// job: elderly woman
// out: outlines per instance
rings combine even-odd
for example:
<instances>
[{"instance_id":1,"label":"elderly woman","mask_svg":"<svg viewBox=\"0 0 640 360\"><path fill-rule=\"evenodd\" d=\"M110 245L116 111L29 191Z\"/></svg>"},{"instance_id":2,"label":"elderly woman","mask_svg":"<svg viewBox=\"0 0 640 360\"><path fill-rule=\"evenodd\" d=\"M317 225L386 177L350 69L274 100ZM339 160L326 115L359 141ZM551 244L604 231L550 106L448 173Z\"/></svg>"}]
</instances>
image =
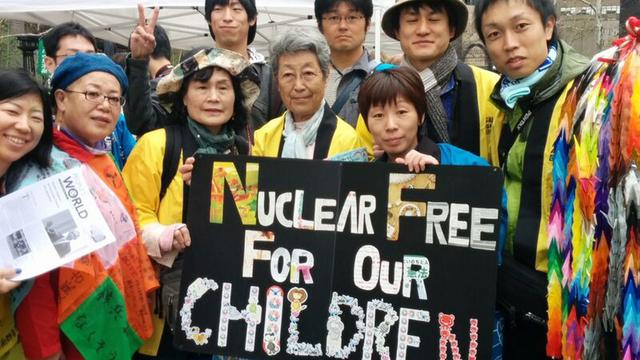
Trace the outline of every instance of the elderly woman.
<instances>
[{"instance_id":1,"label":"elderly woman","mask_svg":"<svg viewBox=\"0 0 640 360\"><path fill-rule=\"evenodd\" d=\"M158 284L145 249L137 234L137 222L133 205L104 139L113 132L119 117L123 96L127 89L127 79L122 69L104 55L79 53L65 59L53 75L51 92L55 100L57 128L53 129L52 163L45 169L29 167L19 177L18 184L21 186L75 166L85 165L85 174L93 183L92 194L116 237L115 242L68 265L40 276L30 283L29 291L19 304L16 313L16 320L26 358L60 358L71 359L94 358L97 346L120 358L128 358L153 332L151 311L146 294L157 288Z\"/></svg>"},{"instance_id":2,"label":"elderly woman","mask_svg":"<svg viewBox=\"0 0 640 360\"><path fill-rule=\"evenodd\" d=\"M260 156L306 159L324 159L362 146L360 139L352 127L334 114L324 99L326 84L330 65L329 48L323 36L315 29L301 28L287 32L274 43L271 50L273 72L277 82L280 95L287 110L283 115L270 121L254 133L255 142L252 155Z\"/></svg>"},{"instance_id":3,"label":"elderly woman","mask_svg":"<svg viewBox=\"0 0 640 360\"><path fill-rule=\"evenodd\" d=\"M134 200L142 230L142 235L149 254L161 266L162 306L166 327L160 344L146 344L152 351L140 351L150 355L157 353L161 359L192 358L196 356L172 349L172 331L176 328L179 282L182 266L181 261L174 262L180 251L190 244L189 231L185 224L188 205L183 182L177 170L183 159L195 152L213 154L248 155L249 143L238 134L244 134L249 110L260 92L255 80L251 79L250 63L237 53L219 48L201 50L186 59L158 83L157 94L177 125L149 132L141 138L131 154L123 172L123 176ZM173 157L177 160L170 168L165 164L165 160ZM146 358L138 354L137 359Z\"/></svg>"}]
</instances>

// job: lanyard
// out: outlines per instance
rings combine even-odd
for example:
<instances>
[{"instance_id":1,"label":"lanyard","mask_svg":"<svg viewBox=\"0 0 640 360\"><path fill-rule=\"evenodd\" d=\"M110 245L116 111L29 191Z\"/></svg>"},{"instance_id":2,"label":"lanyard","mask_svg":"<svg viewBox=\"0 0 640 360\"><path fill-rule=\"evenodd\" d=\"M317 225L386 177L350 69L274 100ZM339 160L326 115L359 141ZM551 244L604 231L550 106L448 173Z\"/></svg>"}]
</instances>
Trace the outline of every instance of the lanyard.
<instances>
[{"instance_id":1,"label":"lanyard","mask_svg":"<svg viewBox=\"0 0 640 360\"><path fill-rule=\"evenodd\" d=\"M500 138L498 150L499 150L499 162L503 167L506 166L506 161L510 150L518 136L520 135L525 127L533 118L533 111L529 108L521 117L513 130L510 130L507 123L503 128Z\"/></svg>"}]
</instances>

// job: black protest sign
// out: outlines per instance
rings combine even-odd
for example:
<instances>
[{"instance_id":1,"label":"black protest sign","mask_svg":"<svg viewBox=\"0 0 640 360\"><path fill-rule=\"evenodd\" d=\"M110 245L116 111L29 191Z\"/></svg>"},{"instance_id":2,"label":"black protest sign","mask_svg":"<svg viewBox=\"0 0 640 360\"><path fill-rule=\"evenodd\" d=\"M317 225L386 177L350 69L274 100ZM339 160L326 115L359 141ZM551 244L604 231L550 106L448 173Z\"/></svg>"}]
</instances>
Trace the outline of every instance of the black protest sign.
<instances>
[{"instance_id":1,"label":"black protest sign","mask_svg":"<svg viewBox=\"0 0 640 360\"><path fill-rule=\"evenodd\" d=\"M344 335L334 343L342 343L343 354L351 334L364 334L361 345L350 350L349 358L366 359L421 359L490 358L495 296L496 262L502 175L496 168L458 167L438 166L429 168L426 174L393 173L388 165L377 167L370 164L354 164L343 167L342 180L344 184L353 184L358 193L376 194L377 210L371 217L374 236L344 232L338 234L335 255L336 270L332 287L333 293L358 299L358 313L364 314L365 323L358 326L357 317L335 317L331 311L346 313L354 311L353 307L330 308L329 323L344 329ZM349 188L343 188L341 196L348 196ZM326 337L336 339L340 332Z\"/></svg>"},{"instance_id":2,"label":"black protest sign","mask_svg":"<svg viewBox=\"0 0 640 360\"><path fill-rule=\"evenodd\" d=\"M189 226L192 242L185 255L181 292L179 325L175 335L175 344L181 349L196 352L257 358L318 358L407 359L463 357L485 359L490 358L495 292L496 255L502 176L495 168L431 166L425 174L406 174L406 167L381 163L369 164L216 156L201 156L194 171L189 206Z\"/></svg>"}]
</instances>

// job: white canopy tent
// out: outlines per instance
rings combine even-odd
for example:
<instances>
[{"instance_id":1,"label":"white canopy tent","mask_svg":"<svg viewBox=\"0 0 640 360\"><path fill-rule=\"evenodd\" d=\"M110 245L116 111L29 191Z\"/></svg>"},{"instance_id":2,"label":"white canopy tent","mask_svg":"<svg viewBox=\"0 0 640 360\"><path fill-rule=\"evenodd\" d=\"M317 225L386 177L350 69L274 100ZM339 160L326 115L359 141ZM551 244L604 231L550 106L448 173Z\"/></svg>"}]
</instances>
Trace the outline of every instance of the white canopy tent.
<instances>
[{"instance_id":1,"label":"white canopy tent","mask_svg":"<svg viewBox=\"0 0 640 360\"><path fill-rule=\"evenodd\" d=\"M204 0L107 0L103 2L82 0L32 0L28 1L8 0L0 0L0 18L13 19L48 25L55 25L67 21L76 21L85 26L97 37L127 46L129 33L134 29L138 19L137 4L141 2L145 7L150 8L157 5L161 7L159 22L167 31L173 47L180 49L188 49L198 46L212 46L213 42L203 15L204 11ZM291 30L298 26L317 27L313 9L313 0L256 0L259 15L257 34L252 46L268 57L270 42L276 34ZM399 43L383 34L379 27L379 21L385 9L393 4L395 0L374 0L374 14L365 45L371 50L375 48L377 56L379 50L393 54L400 52Z\"/></svg>"}]
</instances>

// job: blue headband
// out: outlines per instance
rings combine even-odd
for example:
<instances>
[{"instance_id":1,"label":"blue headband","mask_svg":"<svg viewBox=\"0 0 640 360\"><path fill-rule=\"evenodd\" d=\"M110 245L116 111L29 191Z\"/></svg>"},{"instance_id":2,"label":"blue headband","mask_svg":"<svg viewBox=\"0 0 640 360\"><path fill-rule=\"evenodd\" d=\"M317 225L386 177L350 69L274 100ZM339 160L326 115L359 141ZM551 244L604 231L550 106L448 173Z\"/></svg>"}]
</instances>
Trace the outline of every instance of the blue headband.
<instances>
[{"instance_id":1,"label":"blue headband","mask_svg":"<svg viewBox=\"0 0 640 360\"><path fill-rule=\"evenodd\" d=\"M399 66L394 64L386 63L381 63L375 67L374 70L376 72L381 72L394 69L399 68Z\"/></svg>"},{"instance_id":2,"label":"blue headband","mask_svg":"<svg viewBox=\"0 0 640 360\"><path fill-rule=\"evenodd\" d=\"M59 89L66 89L72 83L83 76L91 72L99 71L108 73L114 76L120 84L123 96L126 94L128 86L128 80L122 68L113 62L110 58L103 54L89 54L80 52L63 60L54 73L51 82L52 91Z\"/></svg>"}]
</instances>

